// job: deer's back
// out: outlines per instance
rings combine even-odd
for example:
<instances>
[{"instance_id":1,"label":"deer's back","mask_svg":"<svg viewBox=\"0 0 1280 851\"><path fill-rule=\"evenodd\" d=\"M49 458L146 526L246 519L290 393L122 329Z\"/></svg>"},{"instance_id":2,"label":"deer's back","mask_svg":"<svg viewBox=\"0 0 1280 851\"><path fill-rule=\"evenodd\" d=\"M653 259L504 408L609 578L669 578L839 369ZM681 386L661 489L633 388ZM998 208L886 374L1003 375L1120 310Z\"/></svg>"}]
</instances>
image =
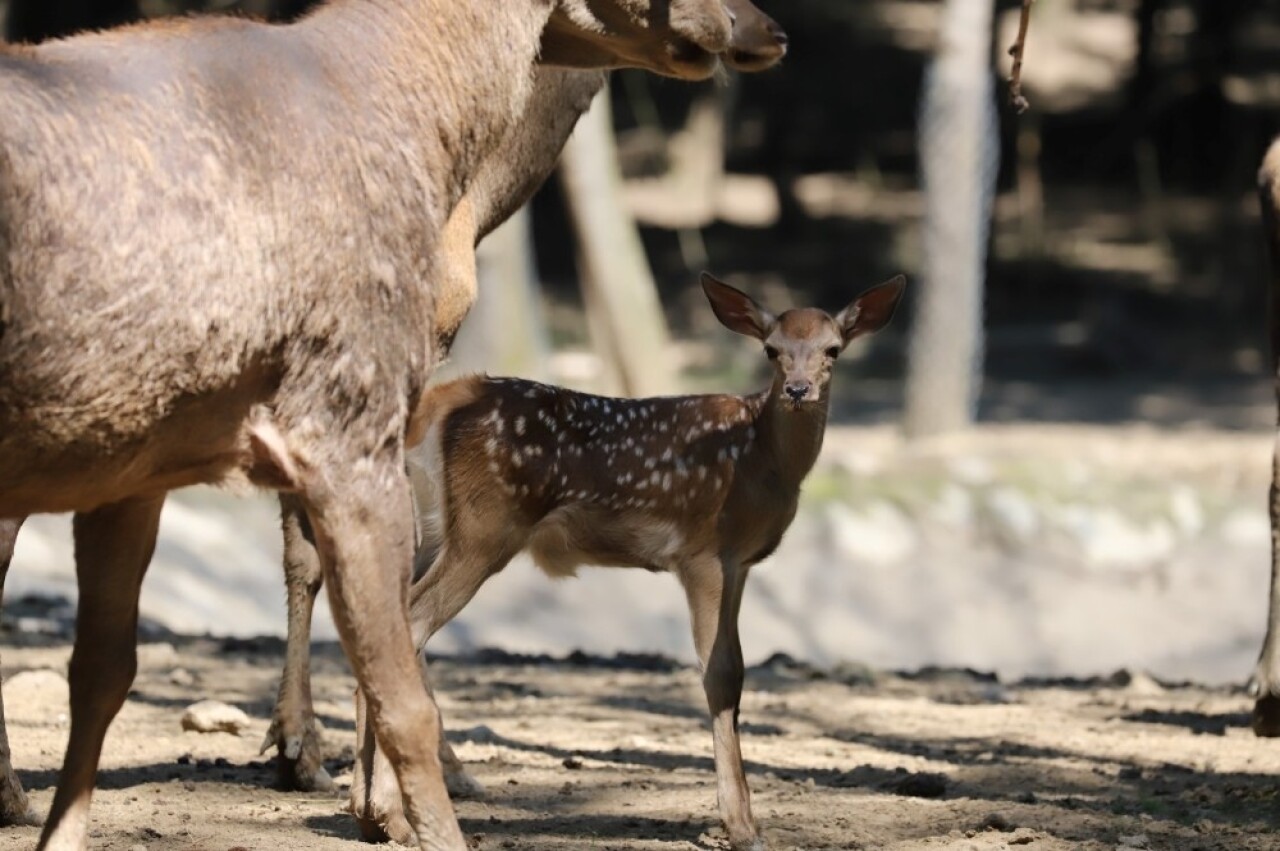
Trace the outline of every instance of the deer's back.
<instances>
[{"instance_id":1,"label":"deer's back","mask_svg":"<svg viewBox=\"0 0 1280 851\"><path fill-rule=\"evenodd\" d=\"M238 451L236 423L255 403L270 404L284 419L326 418L313 409L359 398L381 380L391 393L405 391L405 371L421 369L430 313L429 296L416 284L429 279L431 238L440 220L427 162L411 161L418 151L380 135L358 99L280 29L241 21L222 21L186 34L186 24L57 42L0 56L0 279L0 479L41 490L58 470L89 472L98 462L143 479L160 468L222 463ZM173 430L193 419L208 424L205 446L172 438ZM227 411L222 424L208 421L207 411Z\"/></svg>"}]
</instances>

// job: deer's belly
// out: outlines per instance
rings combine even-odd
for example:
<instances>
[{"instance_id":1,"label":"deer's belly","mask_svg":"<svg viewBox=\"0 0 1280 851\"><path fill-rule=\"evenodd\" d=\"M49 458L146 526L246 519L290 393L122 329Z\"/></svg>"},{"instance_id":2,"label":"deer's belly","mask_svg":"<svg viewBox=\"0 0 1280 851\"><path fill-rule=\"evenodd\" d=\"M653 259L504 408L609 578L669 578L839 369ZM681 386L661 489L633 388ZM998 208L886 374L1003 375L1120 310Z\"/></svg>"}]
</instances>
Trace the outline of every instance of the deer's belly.
<instances>
[{"instance_id":1,"label":"deer's belly","mask_svg":"<svg viewBox=\"0 0 1280 851\"><path fill-rule=\"evenodd\" d=\"M689 544L675 522L644 514L621 515L584 506L574 506L555 510L536 525L527 548L538 567L551 576L573 576L579 566L590 565L609 567L637 567L655 571L672 571L684 560Z\"/></svg>"}]
</instances>

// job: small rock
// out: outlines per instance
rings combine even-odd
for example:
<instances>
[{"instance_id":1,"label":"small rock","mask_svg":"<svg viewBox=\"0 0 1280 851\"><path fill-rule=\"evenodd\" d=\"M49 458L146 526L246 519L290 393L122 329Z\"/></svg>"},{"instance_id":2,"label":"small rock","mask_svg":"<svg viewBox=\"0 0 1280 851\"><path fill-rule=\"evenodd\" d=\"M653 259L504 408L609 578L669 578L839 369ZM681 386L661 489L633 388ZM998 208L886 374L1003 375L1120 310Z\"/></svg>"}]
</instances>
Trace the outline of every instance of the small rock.
<instances>
[{"instance_id":1,"label":"small rock","mask_svg":"<svg viewBox=\"0 0 1280 851\"><path fill-rule=\"evenodd\" d=\"M158 642L137 645L137 662L139 670L151 668L170 667L176 663L178 655L174 646L167 642Z\"/></svg>"},{"instance_id":2,"label":"small rock","mask_svg":"<svg viewBox=\"0 0 1280 851\"><path fill-rule=\"evenodd\" d=\"M130 847L129 851L147 851L146 845L140 844L135 844Z\"/></svg>"},{"instance_id":3,"label":"small rock","mask_svg":"<svg viewBox=\"0 0 1280 851\"><path fill-rule=\"evenodd\" d=\"M1134 834L1136 835L1122 836L1118 837L1119 848L1131 848L1144 849L1149 848L1149 837L1145 834Z\"/></svg>"},{"instance_id":4,"label":"small rock","mask_svg":"<svg viewBox=\"0 0 1280 851\"><path fill-rule=\"evenodd\" d=\"M65 710L69 703L69 686L65 677L60 673L47 669L22 671L5 680L3 686L5 700L16 706L40 706L50 710L54 709Z\"/></svg>"},{"instance_id":5,"label":"small rock","mask_svg":"<svg viewBox=\"0 0 1280 851\"><path fill-rule=\"evenodd\" d=\"M582 768L584 763L581 757L575 754L567 757L562 761L563 767L573 770L577 770Z\"/></svg>"},{"instance_id":6,"label":"small rock","mask_svg":"<svg viewBox=\"0 0 1280 851\"><path fill-rule=\"evenodd\" d=\"M244 711L219 701L206 700L190 705L182 716L181 723L183 730L203 733L224 732L238 735L251 725L251 719Z\"/></svg>"},{"instance_id":7,"label":"small rock","mask_svg":"<svg viewBox=\"0 0 1280 851\"><path fill-rule=\"evenodd\" d=\"M194 675L188 670L184 668L174 668L169 675L169 681L171 684L185 687L193 685L195 681Z\"/></svg>"}]
</instances>

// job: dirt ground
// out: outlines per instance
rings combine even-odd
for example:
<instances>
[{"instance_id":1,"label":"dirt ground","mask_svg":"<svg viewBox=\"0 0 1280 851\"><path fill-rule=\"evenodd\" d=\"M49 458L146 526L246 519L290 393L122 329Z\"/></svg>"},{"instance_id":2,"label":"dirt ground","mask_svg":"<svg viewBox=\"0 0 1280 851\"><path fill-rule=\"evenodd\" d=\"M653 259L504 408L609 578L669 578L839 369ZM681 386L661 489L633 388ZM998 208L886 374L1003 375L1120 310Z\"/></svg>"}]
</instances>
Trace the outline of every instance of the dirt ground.
<instances>
[{"instance_id":1,"label":"dirt ground","mask_svg":"<svg viewBox=\"0 0 1280 851\"><path fill-rule=\"evenodd\" d=\"M777 658L749 672L743 707L744 745L755 806L772 849L1072 848L1280 849L1280 741L1258 741L1247 728L1248 699L1238 691L1158 683L1142 675L1119 674L1107 680L1004 684L974 671L926 671L903 676L848 667L825 672ZM433 668L452 737L488 792L485 800L459 803L463 830L477 849L666 851L727 848L717 821L709 735L694 671L658 657L549 661L489 653L479 658L438 660ZM147 647L135 689L109 735L93 815L95 849L212 851L353 848L358 839L340 796L288 794L271 788L275 767L257 753L274 693L281 645L268 641L193 640ZM16 683L6 694L15 759L39 809L47 809L67 727L56 679L52 687ZM343 783L349 783L352 682L335 647L320 648L314 685L331 752L330 771ZM183 733L178 720L187 704L209 696L248 710L255 724L245 735ZM46 666L62 672L70 650L61 644L4 649L5 674ZM0 832L0 849L31 849L38 835L33 827Z\"/></svg>"}]
</instances>

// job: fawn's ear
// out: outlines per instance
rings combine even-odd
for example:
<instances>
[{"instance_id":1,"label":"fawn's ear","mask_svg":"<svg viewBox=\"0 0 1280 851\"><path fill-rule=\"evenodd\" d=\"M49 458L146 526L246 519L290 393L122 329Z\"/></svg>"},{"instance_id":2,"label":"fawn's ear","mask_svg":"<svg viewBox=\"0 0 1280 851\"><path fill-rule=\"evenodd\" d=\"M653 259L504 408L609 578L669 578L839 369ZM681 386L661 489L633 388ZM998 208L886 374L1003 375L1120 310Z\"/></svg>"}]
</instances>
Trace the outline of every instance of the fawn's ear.
<instances>
[{"instance_id":1,"label":"fawn's ear","mask_svg":"<svg viewBox=\"0 0 1280 851\"><path fill-rule=\"evenodd\" d=\"M875 332L885 326L891 319L905 289L906 281L905 276L899 275L864 292L836 316L835 320L839 327L845 344L864 334Z\"/></svg>"},{"instance_id":2,"label":"fawn's ear","mask_svg":"<svg viewBox=\"0 0 1280 851\"><path fill-rule=\"evenodd\" d=\"M776 318L756 304L749 296L735 288L718 280L709 273L703 272L700 279L704 291L718 320L725 326L734 332L762 340L766 339L776 326Z\"/></svg>"}]
</instances>

